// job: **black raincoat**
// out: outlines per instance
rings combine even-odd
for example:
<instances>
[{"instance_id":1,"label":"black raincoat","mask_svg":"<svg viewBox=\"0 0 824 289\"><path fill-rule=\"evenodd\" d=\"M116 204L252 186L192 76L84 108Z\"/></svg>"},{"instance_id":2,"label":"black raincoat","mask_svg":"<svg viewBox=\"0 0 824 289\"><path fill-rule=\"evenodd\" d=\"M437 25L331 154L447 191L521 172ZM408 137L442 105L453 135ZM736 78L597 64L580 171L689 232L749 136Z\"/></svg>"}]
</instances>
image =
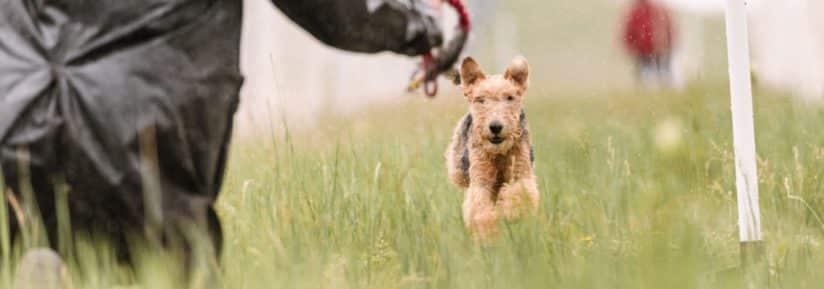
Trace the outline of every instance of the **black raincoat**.
<instances>
[{"instance_id":1,"label":"black raincoat","mask_svg":"<svg viewBox=\"0 0 824 289\"><path fill-rule=\"evenodd\" d=\"M0 0L0 165L10 198L18 198L32 191L52 241L56 233L55 188L67 188L72 224L75 230L89 230L113 238L116 244L125 244L127 236L144 236L151 231L161 232L163 239L177 237L181 224L201 224L219 245L222 234L213 206L221 187L234 113L238 106L238 92L243 79L238 69L242 0ZM274 4L290 18L324 43L351 51L366 52L391 51L407 55L421 54L440 44L441 35L434 20L413 3L403 3L393 0L274 0ZM12 231L19 230L18 220L11 218Z\"/></svg>"}]
</instances>

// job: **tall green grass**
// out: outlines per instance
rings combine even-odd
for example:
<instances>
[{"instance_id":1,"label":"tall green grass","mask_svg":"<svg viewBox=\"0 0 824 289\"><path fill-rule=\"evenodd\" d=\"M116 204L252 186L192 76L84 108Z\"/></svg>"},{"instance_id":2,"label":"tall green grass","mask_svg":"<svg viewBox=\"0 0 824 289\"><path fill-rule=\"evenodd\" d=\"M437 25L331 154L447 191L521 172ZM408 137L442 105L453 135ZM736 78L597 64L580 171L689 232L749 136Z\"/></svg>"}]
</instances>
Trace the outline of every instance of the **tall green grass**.
<instances>
[{"instance_id":1,"label":"tall green grass","mask_svg":"<svg viewBox=\"0 0 824 289\"><path fill-rule=\"evenodd\" d=\"M727 288L716 273L739 264L728 93L722 86L701 85L682 92L628 91L597 95L545 95L535 83L526 104L536 155L535 169L542 195L539 213L516 222L502 223L499 238L483 247L470 239L461 220L462 191L446 182L443 154L455 123L466 110L461 98L453 95L430 101L416 99L373 108L353 115L325 117L315 129L274 135L234 142L222 197L217 205L226 232L219 288ZM755 103L759 177L768 269L767 288L814 288L824 283L824 276L816 273L824 264L823 182L818 178L824 168L824 134L819 133L824 117L824 109L773 92L757 90ZM137 269L119 269L94 242L77 240L78 253L71 265L78 288L175 288L176 275L162 256L150 253ZM4 262L0 284L9 284L10 262ZM3 258L14 258L20 255L9 254L3 237Z\"/></svg>"},{"instance_id":2,"label":"tall green grass","mask_svg":"<svg viewBox=\"0 0 824 289\"><path fill-rule=\"evenodd\" d=\"M425 104L417 100L395 106L381 107L351 117L327 120L319 130L289 137L275 135L290 142L236 144L226 190L219 208L226 223L229 243L225 256L227 283L250 288L548 288L702 288L713 283L718 271L739 265L728 93L721 85L693 87L682 93L622 92L597 96L560 95L553 98L533 92L526 105L537 155L536 168L543 197L540 214L515 223L503 224L501 237L491 246L479 246L468 239L458 212L463 193L446 182L442 156L453 126L466 109L457 97ZM762 90L756 100L760 179L771 284L780 287L799 288L822 281L814 270L821 263L822 199L817 174L822 168L822 139L817 130L824 117L822 109Z\"/></svg>"}]
</instances>

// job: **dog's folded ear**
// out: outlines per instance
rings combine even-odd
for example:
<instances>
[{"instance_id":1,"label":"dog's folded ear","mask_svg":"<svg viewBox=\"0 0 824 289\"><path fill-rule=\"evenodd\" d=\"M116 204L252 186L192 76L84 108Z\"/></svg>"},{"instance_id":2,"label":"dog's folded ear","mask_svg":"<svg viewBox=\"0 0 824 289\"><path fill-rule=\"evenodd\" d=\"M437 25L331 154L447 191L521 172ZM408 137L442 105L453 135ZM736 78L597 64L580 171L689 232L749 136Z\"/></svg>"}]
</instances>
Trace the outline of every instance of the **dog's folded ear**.
<instances>
[{"instance_id":1,"label":"dog's folded ear","mask_svg":"<svg viewBox=\"0 0 824 289\"><path fill-rule=\"evenodd\" d=\"M528 85L528 79L529 69L528 64L526 58L522 56L518 56L509 64L504 74L504 78L513 82L520 87L525 90Z\"/></svg>"},{"instance_id":2,"label":"dog's folded ear","mask_svg":"<svg viewBox=\"0 0 824 289\"><path fill-rule=\"evenodd\" d=\"M464 88L467 88L486 78L485 73L481 69L477 62L471 57L466 57L462 62L460 71L461 77L461 82Z\"/></svg>"}]
</instances>

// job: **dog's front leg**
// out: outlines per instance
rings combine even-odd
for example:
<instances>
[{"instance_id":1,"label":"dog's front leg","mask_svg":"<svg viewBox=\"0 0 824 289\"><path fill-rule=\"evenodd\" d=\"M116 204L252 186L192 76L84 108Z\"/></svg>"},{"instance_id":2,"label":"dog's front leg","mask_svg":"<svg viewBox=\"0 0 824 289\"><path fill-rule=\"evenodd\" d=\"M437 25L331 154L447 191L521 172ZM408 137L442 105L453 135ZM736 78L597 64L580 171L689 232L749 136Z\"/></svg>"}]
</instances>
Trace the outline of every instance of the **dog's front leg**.
<instances>
[{"instance_id":1,"label":"dog's front leg","mask_svg":"<svg viewBox=\"0 0 824 289\"><path fill-rule=\"evenodd\" d=\"M497 213L495 209L495 203L493 199L493 194L489 188L479 185L472 184L467 190L465 194L465 199L463 205L463 217L465 224L470 230L476 239L487 239L495 235L497 231Z\"/></svg>"},{"instance_id":2,"label":"dog's front leg","mask_svg":"<svg viewBox=\"0 0 824 289\"><path fill-rule=\"evenodd\" d=\"M511 165L507 174L508 180L502 187L498 195L498 200L497 204L500 211L504 218L511 220L521 217L525 212L537 210L539 202L539 194L535 177L533 173L531 144L528 137L528 131L525 131L521 141L512 153L511 158Z\"/></svg>"},{"instance_id":3,"label":"dog's front leg","mask_svg":"<svg viewBox=\"0 0 824 289\"><path fill-rule=\"evenodd\" d=\"M502 187L498 197L499 197L497 204L504 218L508 220L516 219L522 216L525 211L534 211L538 208L539 198L539 194L534 176L530 176L506 184Z\"/></svg>"}]
</instances>

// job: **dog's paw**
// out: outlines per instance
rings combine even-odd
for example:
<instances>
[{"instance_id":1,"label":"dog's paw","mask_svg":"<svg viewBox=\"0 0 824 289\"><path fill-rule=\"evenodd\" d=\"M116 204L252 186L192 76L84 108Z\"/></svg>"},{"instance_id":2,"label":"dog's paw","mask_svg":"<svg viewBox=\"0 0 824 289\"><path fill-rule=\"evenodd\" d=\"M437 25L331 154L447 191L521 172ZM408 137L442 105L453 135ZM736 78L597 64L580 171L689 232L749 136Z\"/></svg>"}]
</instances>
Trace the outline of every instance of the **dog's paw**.
<instances>
[{"instance_id":1,"label":"dog's paw","mask_svg":"<svg viewBox=\"0 0 824 289\"><path fill-rule=\"evenodd\" d=\"M508 221L514 220L520 218L526 214L532 213L537 210L538 200L537 191L531 183L522 181L504 185L500 190L497 206L501 216Z\"/></svg>"}]
</instances>

